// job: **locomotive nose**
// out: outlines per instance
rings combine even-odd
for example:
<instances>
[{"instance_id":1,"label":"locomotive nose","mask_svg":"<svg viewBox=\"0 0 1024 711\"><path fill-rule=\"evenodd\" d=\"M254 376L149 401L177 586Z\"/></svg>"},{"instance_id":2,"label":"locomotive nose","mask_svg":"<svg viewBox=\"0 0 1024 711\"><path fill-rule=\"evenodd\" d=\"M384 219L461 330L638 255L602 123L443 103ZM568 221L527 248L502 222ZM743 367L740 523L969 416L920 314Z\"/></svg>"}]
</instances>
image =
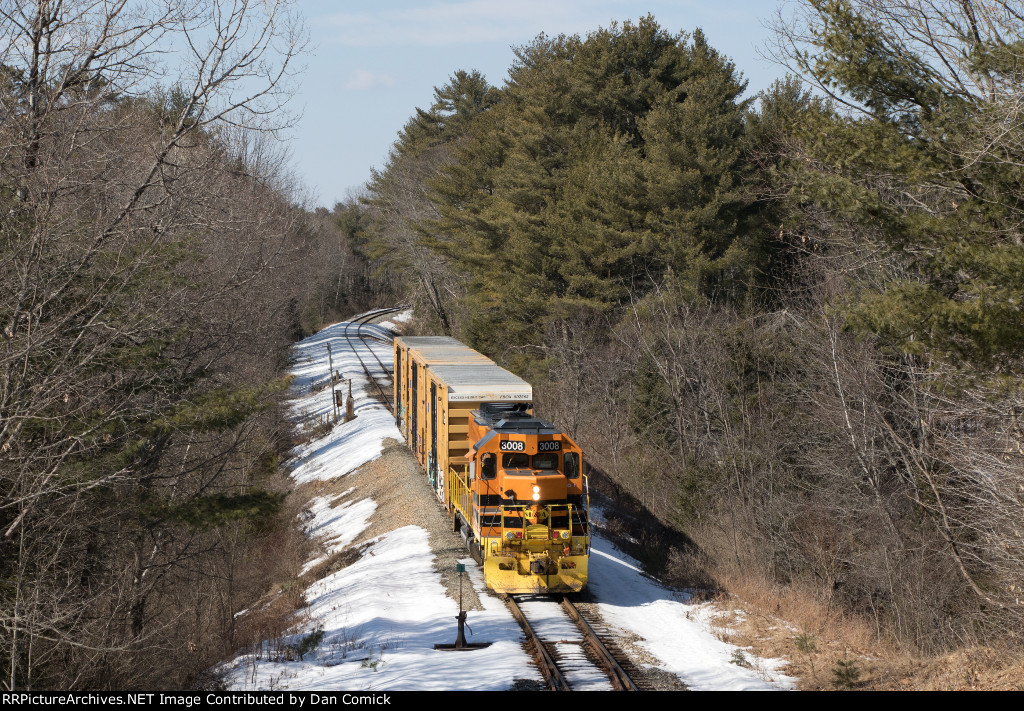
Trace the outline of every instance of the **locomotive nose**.
<instances>
[{"instance_id":1,"label":"locomotive nose","mask_svg":"<svg viewBox=\"0 0 1024 711\"><path fill-rule=\"evenodd\" d=\"M558 476L538 476L515 481L512 488L518 501L525 503L543 501L557 501L566 499L567 488L565 478ZM506 479L507 484L510 479Z\"/></svg>"}]
</instances>

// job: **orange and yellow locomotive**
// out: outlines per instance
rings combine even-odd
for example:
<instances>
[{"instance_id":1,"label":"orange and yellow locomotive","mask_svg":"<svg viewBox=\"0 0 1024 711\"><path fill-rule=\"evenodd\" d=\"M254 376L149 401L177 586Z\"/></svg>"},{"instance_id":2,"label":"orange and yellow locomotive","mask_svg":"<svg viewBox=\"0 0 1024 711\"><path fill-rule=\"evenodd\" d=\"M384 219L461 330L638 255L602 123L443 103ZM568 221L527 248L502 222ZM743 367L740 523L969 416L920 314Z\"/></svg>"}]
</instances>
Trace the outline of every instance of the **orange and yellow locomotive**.
<instances>
[{"instance_id":1,"label":"orange and yellow locomotive","mask_svg":"<svg viewBox=\"0 0 1024 711\"><path fill-rule=\"evenodd\" d=\"M581 449L564 433L532 414L532 386L456 340L445 337L404 337L395 339L395 415L399 428L426 471L428 481L453 518L455 529L462 533L472 556L483 566L486 585L496 591L509 593L578 592L585 586L590 545L587 492Z\"/></svg>"}]
</instances>

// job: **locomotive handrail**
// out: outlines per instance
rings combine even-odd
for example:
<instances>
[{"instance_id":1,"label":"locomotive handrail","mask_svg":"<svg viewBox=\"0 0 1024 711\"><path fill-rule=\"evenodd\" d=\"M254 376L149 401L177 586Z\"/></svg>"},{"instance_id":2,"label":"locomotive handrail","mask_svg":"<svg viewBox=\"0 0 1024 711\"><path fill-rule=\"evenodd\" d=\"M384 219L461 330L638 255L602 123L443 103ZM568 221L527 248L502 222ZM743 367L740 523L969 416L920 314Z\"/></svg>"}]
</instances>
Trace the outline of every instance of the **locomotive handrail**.
<instances>
[{"instance_id":1,"label":"locomotive handrail","mask_svg":"<svg viewBox=\"0 0 1024 711\"><path fill-rule=\"evenodd\" d=\"M585 550L589 556L591 546L591 542L589 520L589 510L590 506L589 497L589 480L586 474L582 475L585 505L586 517L581 514L579 522L585 534Z\"/></svg>"},{"instance_id":2,"label":"locomotive handrail","mask_svg":"<svg viewBox=\"0 0 1024 711\"><path fill-rule=\"evenodd\" d=\"M468 466L461 471L457 470L455 466L449 466L449 475L455 483L453 489L453 503L456 509L461 513L467 525L471 525L472 511L472 495L469 483L468 470Z\"/></svg>"},{"instance_id":3,"label":"locomotive handrail","mask_svg":"<svg viewBox=\"0 0 1024 711\"><path fill-rule=\"evenodd\" d=\"M527 536L527 530L530 525L541 525L539 524L529 524L529 519L523 517L524 525L520 528L514 529L522 532L522 538L507 538L506 530L512 533L512 529L505 526L505 512L510 511L519 511L524 513L528 510L532 510L533 504L503 504L499 505L501 523L500 532L501 548L503 549L507 546L515 546L530 541L538 541L540 538L531 538ZM544 507L551 513L562 509L566 509L569 525L569 541L572 537L573 513L574 506L568 502L564 504L545 504ZM548 530L560 530L560 527L550 525L551 518L547 518L549 523L544 526ZM589 534L587 533L585 545L589 551ZM548 534L544 539L547 544L553 540Z\"/></svg>"},{"instance_id":4,"label":"locomotive handrail","mask_svg":"<svg viewBox=\"0 0 1024 711\"><path fill-rule=\"evenodd\" d=\"M586 507L575 506L571 503L559 504L544 504L545 508L551 512L565 508L568 512L570 539L584 538L584 551L589 554L591 547L590 529L587 514L589 510L589 483L586 476L584 476L584 486ZM532 510L534 504L530 503L522 504L501 504L499 508L501 512L501 538L503 547L508 544L514 545L525 539L515 539L511 540L506 537L506 530L512 530L511 528L507 529L504 523L506 510L510 512ZM573 528L577 524L582 530L582 535L574 535ZM525 530L525 526L521 529L517 528L514 530ZM548 528L558 528L553 525Z\"/></svg>"}]
</instances>

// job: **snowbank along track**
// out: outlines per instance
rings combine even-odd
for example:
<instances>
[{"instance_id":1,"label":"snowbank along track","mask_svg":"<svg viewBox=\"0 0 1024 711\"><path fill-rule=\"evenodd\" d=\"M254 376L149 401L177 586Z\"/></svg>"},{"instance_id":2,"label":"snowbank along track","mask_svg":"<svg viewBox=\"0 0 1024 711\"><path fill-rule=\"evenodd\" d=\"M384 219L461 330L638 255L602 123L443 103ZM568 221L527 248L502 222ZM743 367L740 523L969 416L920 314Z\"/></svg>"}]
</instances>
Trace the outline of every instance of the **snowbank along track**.
<instances>
[{"instance_id":1,"label":"snowbank along track","mask_svg":"<svg viewBox=\"0 0 1024 711\"><path fill-rule=\"evenodd\" d=\"M568 598L563 597L560 603L552 596L533 596L507 595L505 599L512 613L524 630L534 649L549 688L557 691L610 689L635 692L638 688L624 668L628 664L621 652L614 645L610 648ZM590 652L589 656L584 653L584 645Z\"/></svg>"},{"instance_id":2,"label":"snowbank along track","mask_svg":"<svg viewBox=\"0 0 1024 711\"><path fill-rule=\"evenodd\" d=\"M384 315L404 310L406 306L400 306L374 310L358 316L351 321L346 323L343 333L351 351L356 355L365 374L370 382L372 382L379 392L381 401L389 410L393 412L391 401L384 389L370 370L360 354L361 349L356 348L352 339L353 335L367 346L365 350L373 356L381 370L388 378L392 377L392 371L381 360L367 341L372 340L388 343L392 340L378 333L365 333L362 327L368 325L370 321ZM354 334L349 330L355 326Z\"/></svg>"},{"instance_id":3,"label":"snowbank along track","mask_svg":"<svg viewBox=\"0 0 1024 711\"><path fill-rule=\"evenodd\" d=\"M537 596L527 597L506 595L505 599L515 617L526 633L533 646L550 690L597 690L606 689L635 691L639 689L623 666L631 666L614 643L607 644L568 598L563 597L560 603L552 596ZM407 308L402 306L375 310L359 315L345 325L343 334L367 377L379 391L383 404L393 411L390 399L359 353L362 349L355 348L353 337L364 342L382 372L389 378L393 378L392 371L380 359L367 341L372 340L391 343L391 339L378 332L367 332L362 329L374 319ZM517 601L517 597L527 607L537 626L536 631ZM589 655L584 652L584 646L591 651Z\"/></svg>"}]
</instances>

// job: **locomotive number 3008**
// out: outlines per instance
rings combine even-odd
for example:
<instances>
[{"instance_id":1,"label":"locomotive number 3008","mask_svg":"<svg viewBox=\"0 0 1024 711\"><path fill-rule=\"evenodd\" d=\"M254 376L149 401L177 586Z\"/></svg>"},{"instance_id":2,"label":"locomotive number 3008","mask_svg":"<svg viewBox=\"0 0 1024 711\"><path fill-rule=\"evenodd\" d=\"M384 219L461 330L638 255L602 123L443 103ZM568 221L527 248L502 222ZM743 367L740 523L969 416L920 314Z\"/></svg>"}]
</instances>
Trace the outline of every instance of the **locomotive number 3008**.
<instances>
[{"instance_id":1,"label":"locomotive number 3008","mask_svg":"<svg viewBox=\"0 0 1024 711\"><path fill-rule=\"evenodd\" d=\"M523 452L525 449L525 441L505 440L500 442L499 448L501 451L518 452ZM541 441L537 443L537 448L539 452L555 452L560 451L561 447L560 441Z\"/></svg>"}]
</instances>

